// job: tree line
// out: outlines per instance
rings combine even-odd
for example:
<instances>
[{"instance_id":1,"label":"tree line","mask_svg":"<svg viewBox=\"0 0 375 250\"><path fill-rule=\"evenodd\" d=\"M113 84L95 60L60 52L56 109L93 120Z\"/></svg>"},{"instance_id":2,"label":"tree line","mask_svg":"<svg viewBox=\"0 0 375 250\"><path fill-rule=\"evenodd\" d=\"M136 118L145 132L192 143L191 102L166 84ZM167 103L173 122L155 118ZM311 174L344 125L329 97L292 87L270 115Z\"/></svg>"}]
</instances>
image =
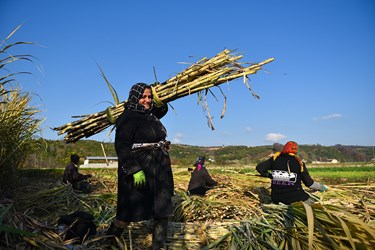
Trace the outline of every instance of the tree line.
<instances>
[{"instance_id":1,"label":"tree line","mask_svg":"<svg viewBox=\"0 0 375 250\"><path fill-rule=\"evenodd\" d=\"M171 144L170 151L171 160L173 165L184 165L189 166L193 164L197 156L204 155L211 160L213 164L222 165L249 165L256 164L270 156L273 152L278 151L282 148L281 144L276 143L271 145L257 146L252 147L246 146L219 146L213 147L197 146L178 144ZM77 154L81 156L82 162L86 156L116 156L114 144L109 142L104 143L93 140L81 140L75 143L66 144L63 140L51 140L39 139L37 143L44 145L42 150L34 152L27 156L23 165L26 168L63 168L69 163L71 154ZM340 162L370 162L374 157L373 147L367 146L346 146L342 145L326 146L316 144L314 145L300 145L299 155L307 162L318 161L326 162L332 159L336 159Z\"/></svg>"}]
</instances>

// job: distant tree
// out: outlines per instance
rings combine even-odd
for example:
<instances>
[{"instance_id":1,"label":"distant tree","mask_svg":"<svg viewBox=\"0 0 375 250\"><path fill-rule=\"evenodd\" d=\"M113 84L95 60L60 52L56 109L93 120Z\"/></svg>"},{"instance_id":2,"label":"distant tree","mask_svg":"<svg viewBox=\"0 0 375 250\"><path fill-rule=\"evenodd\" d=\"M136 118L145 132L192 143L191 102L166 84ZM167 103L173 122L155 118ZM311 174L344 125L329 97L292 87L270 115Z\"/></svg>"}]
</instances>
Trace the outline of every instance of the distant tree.
<instances>
[{"instance_id":1,"label":"distant tree","mask_svg":"<svg viewBox=\"0 0 375 250\"><path fill-rule=\"evenodd\" d=\"M275 143L274 142L272 151L275 153L275 152L279 152L283 149L283 145L279 143Z\"/></svg>"}]
</instances>

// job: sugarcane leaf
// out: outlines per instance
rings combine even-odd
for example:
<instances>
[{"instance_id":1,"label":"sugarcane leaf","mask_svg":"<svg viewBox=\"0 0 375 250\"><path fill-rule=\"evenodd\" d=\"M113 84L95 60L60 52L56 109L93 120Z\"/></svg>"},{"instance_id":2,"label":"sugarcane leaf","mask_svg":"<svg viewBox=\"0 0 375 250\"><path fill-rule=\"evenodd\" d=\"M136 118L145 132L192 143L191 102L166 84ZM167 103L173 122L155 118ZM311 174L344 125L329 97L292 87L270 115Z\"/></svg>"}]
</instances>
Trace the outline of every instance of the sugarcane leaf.
<instances>
[{"instance_id":1,"label":"sugarcane leaf","mask_svg":"<svg viewBox=\"0 0 375 250\"><path fill-rule=\"evenodd\" d=\"M8 207L4 207L1 211L0 216L0 224L1 226L4 216L6 216L6 215L11 207L12 206L6 206Z\"/></svg>"},{"instance_id":2,"label":"sugarcane leaf","mask_svg":"<svg viewBox=\"0 0 375 250\"><path fill-rule=\"evenodd\" d=\"M5 39L1 45L0 43L0 46L12 36L22 25L21 23L20 25L15 28Z\"/></svg>"},{"instance_id":3,"label":"sugarcane leaf","mask_svg":"<svg viewBox=\"0 0 375 250\"><path fill-rule=\"evenodd\" d=\"M341 216L335 215L340 222L343 229L351 245L354 250L356 249L355 244L353 240L353 238L350 232L350 230L348 226L344 221L345 220L343 220L339 217Z\"/></svg>"},{"instance_id":4,"label":"sugarcane leaf","mask_svg":"<svg viewBox=\"0 0 375 250\"><path fill-rule=\"evenodd\" d=\"M16 234L26 236L31 236L31 237L35 236L35 234L31 232L22 230L12 227L5 225L0 225L0 232L3 232Z\"/></svg>"},{"instance_id":5,"label":"sugarcane leaf","mask_svg":"<svg viewBox=\"0 0 375 250\"><path fill-rule=\"evenodd\" d=\"M314 229L314 216L313 211L310 205L307 204L303 202L304 207L305 207L307 219L308 229L308 242L309 250L312 250L313 246L313 237L314 237L313 233Z\"/></svg>"},{"instance_id":6,"label":"sugarcane leaf","mask_svg":"<svg viewBox=\"0 0 375 250\"><path fill-rule=\"evenodd\" d=\"M115 103L115 105L118 105L120 103L117 93L113 87L108 80L104 73L104 72L100 66L98 65L99 68L101 72L102 77L103 77L106 82L109 89L111 93Z\"/></svg>"}]
</instances>

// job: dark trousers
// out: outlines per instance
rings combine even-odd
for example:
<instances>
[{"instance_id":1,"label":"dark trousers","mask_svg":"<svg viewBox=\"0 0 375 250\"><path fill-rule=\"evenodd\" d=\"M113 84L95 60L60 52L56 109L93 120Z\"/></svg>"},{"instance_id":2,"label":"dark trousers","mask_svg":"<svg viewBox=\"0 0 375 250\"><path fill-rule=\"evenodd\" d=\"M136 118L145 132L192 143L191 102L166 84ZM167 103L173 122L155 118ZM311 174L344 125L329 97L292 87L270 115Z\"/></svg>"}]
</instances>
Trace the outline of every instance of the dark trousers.
<instances>
[{"instance_id":1,"label":"dark trousers","mask_svg":"<svg viewBox=\"0 0 375 250\"><path fill-rule=\"evenodd\" d=\"M168 230L168 220L167 216L162 218L155 218L153 223L152 242L152 246L153 250L159 250L163 249L166 250L167 228ZM120 238L124 230L124 228L120 228L114 225L114 223L112 222L106 234L107 235L112 235L118 238ZM113 238L111 239L110 240L110 244L115 244L115 239Z\"/></svg>"},{"instance_id":2,"label":"dark trousers","mask_svg":"<svg viewBox=\"0 0 375 250\"><path fill-rule=\"evenodd\" d=\"M167 249L166 246L167 233L168 225L168 218L166 217L162 217L164 218L155 218L154 221L153 226L153 230L152 239L153 237L152 244L153 250Z\"/></svg>"}]
</instances>

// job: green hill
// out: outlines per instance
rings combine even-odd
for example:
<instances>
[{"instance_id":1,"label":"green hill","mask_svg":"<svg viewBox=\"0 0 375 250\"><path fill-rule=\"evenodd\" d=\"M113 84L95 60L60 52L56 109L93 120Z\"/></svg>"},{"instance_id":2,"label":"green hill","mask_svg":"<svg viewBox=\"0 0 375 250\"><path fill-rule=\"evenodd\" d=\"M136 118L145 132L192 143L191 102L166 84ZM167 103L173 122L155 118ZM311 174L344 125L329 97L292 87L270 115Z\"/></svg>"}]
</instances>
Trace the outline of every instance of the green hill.
<instances>
[{"instance_id":1,"label":"green hill","mask_svg":"<svg viewBox=\"0 0 375 250\"><path fill-rule=\"evenodd\" d=\"M170 148L170 154L173 165L186 165L188 166L193 164L197 156L204 155L216 165L226 166L227 165L253 165L267 158L273 151L282 146L278 144L251 147L245 146L224 146L210 147L196 146L177 144L172 144ZM66 144L64 141L39 139L39 142L44 145L44 150L28 156L23 165L28 168L62 168L69 162L71 154L77 154L81 156L82 160L87 156L104 156L104 151L106 156L116 156L113 143L103 143L92 140L81 140L75 143ZM374 148L369 146L345 146L341 145L329 146L322 146L318 144L316 145L300 145L299 155L307 162L318 161L328 161L332 159L336 159L340 162L366 162L371 161L374 157Z\"/></svg>"}]
</instances>

